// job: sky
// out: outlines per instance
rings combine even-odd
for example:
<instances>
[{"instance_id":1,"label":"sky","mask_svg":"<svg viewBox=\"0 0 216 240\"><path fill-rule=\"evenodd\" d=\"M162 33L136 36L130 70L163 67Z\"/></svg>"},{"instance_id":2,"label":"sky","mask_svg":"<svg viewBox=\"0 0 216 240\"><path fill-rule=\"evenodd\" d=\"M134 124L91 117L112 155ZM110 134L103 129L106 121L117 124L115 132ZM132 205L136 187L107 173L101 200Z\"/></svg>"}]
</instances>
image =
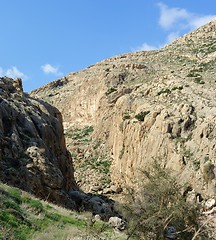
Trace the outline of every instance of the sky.
<instances>
[{"instance_id":1,"label":"sky","mask_svg":"<svg viewBox=\"0 0 216 240\"><path fill-rule=\"evenodd\" d=\"M216 0L210 0L130 0L14 0L0 0L0 76L7 76L13 78L20 77L23 81L24 91L28 92L39 87L64 76L71 72L75 72L95 63L110 57L120 54L135 51L158 49L171 42L176 38L185 34L207 23L216 16Z\"/></svg>"}]
</instances>

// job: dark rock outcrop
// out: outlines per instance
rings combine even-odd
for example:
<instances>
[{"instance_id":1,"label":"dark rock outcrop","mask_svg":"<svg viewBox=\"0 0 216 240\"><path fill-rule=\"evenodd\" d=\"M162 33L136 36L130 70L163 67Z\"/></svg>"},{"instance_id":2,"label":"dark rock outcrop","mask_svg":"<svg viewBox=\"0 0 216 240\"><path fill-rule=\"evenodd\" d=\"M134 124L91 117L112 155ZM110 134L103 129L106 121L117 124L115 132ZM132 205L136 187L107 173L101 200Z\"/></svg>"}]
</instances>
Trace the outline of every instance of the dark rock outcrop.
<instances>
[{"instance_id":1,"label":"dark rock outcrop","mask_svg":"<svg viewBox=\"0 0 216 240\"><path fill-rule=\"evenodd\" d=\"M65 144L65 140L63 132L61 113L54 107L45 102L31 98L22 91L22 84L20 79L13 80L5 77L0 79L0 180L7 183L32 193L41 198L70 207L74 207L74 202L69 198L67 192L72 189L78 189L74 177L74 173L72 161L70 154L67 150Z\"/></svg>"}]
</instances>

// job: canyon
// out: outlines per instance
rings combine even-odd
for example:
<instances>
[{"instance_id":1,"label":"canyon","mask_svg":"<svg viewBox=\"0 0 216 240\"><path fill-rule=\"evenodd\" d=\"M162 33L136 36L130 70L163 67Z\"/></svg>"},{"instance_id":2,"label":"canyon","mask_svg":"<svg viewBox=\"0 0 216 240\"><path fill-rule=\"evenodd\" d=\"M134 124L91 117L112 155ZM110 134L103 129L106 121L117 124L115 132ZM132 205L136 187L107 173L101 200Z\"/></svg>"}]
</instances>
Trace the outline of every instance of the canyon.
<instances>
[{"instance_id":1,"label":"canyon","mask_svg":"<svg viewBox=\"0 0 216 240\"><path fill-rule=\"evenodd\" d=\"M57 107L62 114L67 146L73 157L76 178L80 187L87 191L103 192L104 189L120 189L129 184L135 179L139 179L140 170L147 168L155 159L160 162L163 167L171 169L180 182L187 185L188 192L192 192L197 196L204 198L215 196L216 192L216 148L215 141L216 133L215 122L216 112L215 91L216 81L215 77L216 41L216 20L214 19L208 24L178 39L159 50L134 52L113 57L100 62L78 72L70 73L66 76L31 92L32 97L42 99ZM104 166L110 166L109 171L105 171ZM86 128L92 130L86 132Z\"/></svg>"}]
</instances>

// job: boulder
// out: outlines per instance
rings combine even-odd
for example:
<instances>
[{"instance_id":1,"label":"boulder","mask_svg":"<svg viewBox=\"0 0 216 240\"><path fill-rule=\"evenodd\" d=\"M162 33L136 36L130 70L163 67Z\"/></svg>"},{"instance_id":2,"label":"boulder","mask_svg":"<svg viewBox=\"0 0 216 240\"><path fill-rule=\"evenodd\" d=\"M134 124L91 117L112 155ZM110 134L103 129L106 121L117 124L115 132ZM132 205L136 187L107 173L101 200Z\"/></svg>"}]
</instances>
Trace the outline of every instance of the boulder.
<instances>
[{"instance_id":1,"label":"boulder","mask_svg":"<svg viewBox=\"0 0 216 240\"><path fill-rule=\"evenodd\" d=\"M123 219L116 216L112 217L110 217L108 222L111 227L119 230L124 230L126 227L126 221L123 220Z\"/></svg>"}]
</instances>

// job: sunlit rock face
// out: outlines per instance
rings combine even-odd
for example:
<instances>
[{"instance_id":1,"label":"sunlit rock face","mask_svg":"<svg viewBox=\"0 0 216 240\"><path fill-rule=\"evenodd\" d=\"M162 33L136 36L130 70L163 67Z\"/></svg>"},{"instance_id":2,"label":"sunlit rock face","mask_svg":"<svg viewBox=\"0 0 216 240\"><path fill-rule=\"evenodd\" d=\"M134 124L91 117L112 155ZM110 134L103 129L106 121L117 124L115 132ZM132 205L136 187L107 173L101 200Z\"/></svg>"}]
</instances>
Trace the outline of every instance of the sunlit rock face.
<instances>
[{"instance_id":1,"label":"sunlit rock face","mask_svg":"<svg viewBox=\"0 0 216 240\"><path fill-rule=\"evenodd\" d=\"M115 185L119 187L132 182L132 180L139 179L140 170L144 169L150 165L155 159L161 162L161 165L172 170L181 183L187 183L189 189L205 197L216 195L216 100L215 96L216 88L216 19L208 24L176 40L171 44L159 50L130 53L110 58L75 73L71 73L66 76L32 92L31 96L44 99L58 108L62 113L68 147L74 154L74 163L76 171L76 176L82 188L100 190ZM85 126L93 126L94 130L86 142L76 135L76 129L84 129ZM103 180L108 178L102 174L100 166L108 160L112 162L110 169L111 179L103 186Z\"/></svg>"}]
</instances>

